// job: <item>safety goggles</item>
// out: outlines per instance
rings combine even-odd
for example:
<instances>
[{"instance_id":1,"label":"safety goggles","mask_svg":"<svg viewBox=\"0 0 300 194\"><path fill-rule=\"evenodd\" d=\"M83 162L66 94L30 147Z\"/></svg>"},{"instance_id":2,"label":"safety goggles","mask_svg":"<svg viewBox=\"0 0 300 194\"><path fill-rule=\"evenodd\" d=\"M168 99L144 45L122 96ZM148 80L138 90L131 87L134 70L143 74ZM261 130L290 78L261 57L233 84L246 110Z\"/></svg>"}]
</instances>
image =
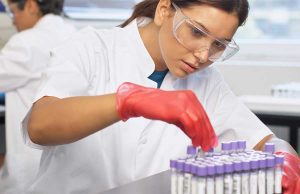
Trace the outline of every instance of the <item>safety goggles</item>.
<instances>
[{"instance_id":1,"label":"safety goggles","mask_svg":"<svg viewBox=\"0 0 300 194\"><path fill-rule=\"evenodd\" d=\"M230 41L216 39L213 35L209 34L206 30L191 19L183 14L179 7L176 4L172 3L176 11L175 15L173 19L173 34L177 41L181 44L187 49L193 52L197 51L200 52L208 51L208 59L213 62L227 60L239 51L239 47L233 39ZM207 39L211 39L211 42L209 44L205 43Z\"/></svg>"}]
</instances>

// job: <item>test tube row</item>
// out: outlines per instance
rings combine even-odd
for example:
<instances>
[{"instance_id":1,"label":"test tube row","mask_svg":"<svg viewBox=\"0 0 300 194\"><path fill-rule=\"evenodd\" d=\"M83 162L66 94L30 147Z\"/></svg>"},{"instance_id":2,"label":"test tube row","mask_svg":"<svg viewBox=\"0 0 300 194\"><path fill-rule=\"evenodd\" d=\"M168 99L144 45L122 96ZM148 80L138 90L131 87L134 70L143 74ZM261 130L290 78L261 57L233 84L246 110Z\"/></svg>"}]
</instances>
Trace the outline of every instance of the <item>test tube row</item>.
<instances>
[{"instance_id":1,"label":"test tube row","mask_svg":"<svg viewBox=\"0 0 300 194\"><path fill-rule=\"evenodd\" d=\"M192 146L188 146L186 157L174 160L170 160L171 176L171 194L275 194L282 194L282 188L281 182L282 178L282 167L284 160L284 156L273 154L275 149L275 145L271 143L266 143L263 151L246 150L246 141L235 141L233 142L226 142L222 143L222 152L217 152L211 151L201 154L200 150Z\"/></svg>"}]
</instances>

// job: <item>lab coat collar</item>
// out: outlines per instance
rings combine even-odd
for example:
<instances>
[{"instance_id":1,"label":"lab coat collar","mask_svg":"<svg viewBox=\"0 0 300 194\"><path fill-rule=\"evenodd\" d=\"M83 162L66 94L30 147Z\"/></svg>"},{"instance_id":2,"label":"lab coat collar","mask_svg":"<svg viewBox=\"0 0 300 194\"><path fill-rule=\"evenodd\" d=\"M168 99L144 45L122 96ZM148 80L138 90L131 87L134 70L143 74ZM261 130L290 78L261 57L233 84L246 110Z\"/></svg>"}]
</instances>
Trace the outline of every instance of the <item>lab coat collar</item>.
<instances>
[{"instance_id":1,"label":"lab coat collar","mask_svg":"<svg viewBox=\"0 0 300 194\"><path fill-rule=\"evenodd\" d=\"M153 20L150 18L145 17L141 17L139 18L134 20L128 25L124 28L126 32L127 37L131 40L132 44L132 49L134 49L138 52L136 54L141 65L137 67L140 68L140 72L143 73L143 77L145 77L144 84L149 87L156 87L157 83L147 78L154 72L155 68L155 64L152 58L148 52L139 33L138 27L140 27L146 25ZM179 78L176 77L169 72L168 72L162 83L161 87L159 88L167 90L173 90L177 88L177 87L183 79Z\"/></svg>"},{"instance_id":2,"label":"lab coat collar","mask_svg":"<svg viewBox=\"0 0 300 194\"><path fill-rule=\"evenodd\" d=\"M155 68L155 64L152 58L148 52L144 44L139 32L138 27L145 24L150 22L152 20L148 18L138 18L140 19L136 19L124 28L127 33L127 37L131 40L133 49L136 49L136 55L141 64L137 67L140 68L140 72L142 72L144 77L147 79L154 72ZM156 82L149 80L150 85L152 85Z\"/></svg>"},{"instance_id":3,"label":"lab coat collar","mask_svg":"<svg viewBox=\"0 0 300 194\"><path fill-rule=\"evenodd\" d=\"M34 27L40 28L43 27L49 27L54 26L52 27L57 27L57 22L59 21L63 22L63 21L62 17L57 15L51 14L47 14L45 15L36 23Z\"/></svg>"}]
</instances>

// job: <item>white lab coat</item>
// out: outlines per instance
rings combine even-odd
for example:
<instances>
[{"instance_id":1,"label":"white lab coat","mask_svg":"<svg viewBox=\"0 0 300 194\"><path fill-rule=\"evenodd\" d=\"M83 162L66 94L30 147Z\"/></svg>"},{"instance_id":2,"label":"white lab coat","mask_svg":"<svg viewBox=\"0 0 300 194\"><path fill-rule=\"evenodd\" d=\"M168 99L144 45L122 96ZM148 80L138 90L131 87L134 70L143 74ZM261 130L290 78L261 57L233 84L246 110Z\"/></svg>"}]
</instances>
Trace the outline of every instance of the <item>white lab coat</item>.
<instances>
[{"instance_id":1,"label":"white lab coat","mask_svg":"<svg viewBox=\"0 0 300 194\"><path fill-rule=\"evenodd\" d=\"M68 37L76 30L72 25L68 24L59 16L48 14L41 18L34 27L16 34L11 38L1 51L0 56L0 92L6 92L6 147L7 147L5 164L0 173L0 193L15 193L22 193L15 189L23 190L25 183L34 178L38 169L41 152L39 150L33 149L25 145L23 139L21 131L20 123L29 109L31 105L40 81L41 73L46 67L50 57L50 49L57 45Z\"/></svg>"},{"instance_id":2,"label":"white lab coat","mask_svg":"<svg viewBox=\"0 0 300 194\"><path fill-rule=\"evenodd\" d=\"M40 193L47 194L58 193L62 194L89 193L96 193L131 182L138 179L155 174L168 169L170 158L184 156L187 145L191 144L190 140L178 127L159 121L148 120L144 118L132 118L125 122L120 121L98 132L76 142L64 145L45 147L33 144L28 137L27 128L28 116L24 118L23 126L24 134L27 135L26 143L44 150L42 157L40 170L37 178L33 184L29 186L29 193ZM46 96L55 96L61 98L73 96L92 95L100 95L115 92L120 84L127 81L150 87L156 87L156 83L147 78L154 70L154 63L147 51L139 35L136 20L124 28L116 28L109 30L98 30L87 28L78 33L65 45L54 50L52 59L36 99ZM256 118L234 95L230 90L214 66L183 79L177 79L168 72L160 88L166 90L189 89L194 90L197 96L204 106L219 137L219 141L238 139L246 139L249 147L253 147L264 137L273 133Z\"/></svg>"}]
</instances>

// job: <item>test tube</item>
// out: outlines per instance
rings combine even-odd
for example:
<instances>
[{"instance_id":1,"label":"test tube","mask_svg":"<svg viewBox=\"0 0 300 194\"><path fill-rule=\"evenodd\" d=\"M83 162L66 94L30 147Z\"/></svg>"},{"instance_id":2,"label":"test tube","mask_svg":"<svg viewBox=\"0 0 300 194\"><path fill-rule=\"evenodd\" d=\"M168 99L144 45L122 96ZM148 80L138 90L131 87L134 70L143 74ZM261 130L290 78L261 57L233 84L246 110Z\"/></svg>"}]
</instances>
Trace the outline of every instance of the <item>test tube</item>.
<instances>
[{"instance_id":1,"label":"test tube","mask_svg":"<svg viewBox=\"0 0 300 194\"><path fill-rule=\"evenodd\" d=\"M197 150L197 148L192 145L189 145L187 148L187 158L188 160L192 160L196 158Z\"/></svg>"},{"instance_id":2,"label":"test tube","mask_svg":"<svg viewBox=\"0 0 300 194\"><path fill-rule=\"evenodd\" d=\"M208 150L205 154L206 157L212 157L213 156L214 148L212 148Z\"/></svg>"},{"instance_id":3,"label":"test tube","mask_svg":"<svg viewBox=\"0 0 300 194\"><path fill-rule=\"evenodd\" d=\"M176 164L176 160L170 160L171 177L171 194L177 194L177 179Z\"/></svg>"},{"instance_id":4,"label":"test tube","mask_svg":"<svg viewBox=\"0 0 300 194\"><path fill-rule=\"evenodd\" d=\"M267 180L267 192L265 193L269 194L273 194L274 192L274 171L275 161L275 157L271 156L269 157L267 157L267 174L266 172Z\"/></svg>"},{"instance_id":5,"label":"test tube","mask_svg":"<svg viewBox=\"0 0 300 194\"><path fill-rule=\"evenodd\" d=\"M257 159L251 159L250 164L251 171L250 172L250 194L257 194L258 188L258 183L257 170L259 167L259 163Z\"/></svg>"},{"instance_id":6,"label":"test tube","mask_svg":"<svg viewBox=\"0 0 300 194\"><path fill-rule=\"evenodd\" d=\"M234 168L233 179L233 194L241 194L241 179L242 163L239 161L235 161L233 164Z\"/></svg>"},{"instance_id":7,"label":"test tube","mask_svg":"<svg viewBox=\"0 0 300 194\"><path fill-rule=\"evenodd\" d=\"M191 190L191 181L192 177L191 170L191 164L190 162L186 162L185 164L184 162L184 177L183 190L183 194L190 194Z\"/></svg>"},{"instance_id":8,"label":"test tube","mask_svg":"<svg viewBox=\"0 0 300 194\"><path fill-rule=\"evenodd\" d=\"M242 173L242 194L250 194L250 190L249 185L250 185L249 178L249 172L251 168L250 167L250 161L248 160L243 160L242 163L243 172Z\"/></svg>"},{"instance_id":9,"label":"test tube","mask_svg":"<svg viewBox=\"0 0 300 194\"><path fill-rule=\"evenodd\" d=\"M208 164L207 167L207 181L206 179L207 183L206 181L207 187L206 186L207 191L206 189L206 194L214 194L215 192L215 188L214 190L215 186L214 187L215 183L214 178L216 172L215 171L215 165L211 164Z\"/></svg>"},{"instance_id":10,"label":"test tube","mask_svg":"<svg viewBox=\"0 0 300 194\"><path fill-rule=\"evenodd\" d=\"M205 158L205 152L199 147L197 151L196 159L201 158Z\"/></svg>"},{"instance_id":11,"label":"test tube","mask_svg":"<svg viewBox=\"0 0 300 194\"><path fill-rule=\"evenodd\" d=\"M197 165L198 164L195 163L191 164L191 171L192 175L191 186L191 194L197 194L197 182L198 178L197 173Z\"/></svg>"},{"instance_id":12,"label":"test tube","mask_svg":"<svg viewBox=\"0 0 300 194\"><path fill-rule=\"evenodd\" d=\"M246 141L244 140L238 140L238 152L244 152L246 149Z\"/></svg>"},{"instance_id":13,"label":"test tube","mask_svg":"<svg viewBox=\"0 0 300 194\"><path fill-rule=\"evenodd\" d=\"M218 194L224 194L224 164L222 163L216 163L215 166L216 170L215 183L215 193Z\"/></svg>"},{"instance_id":14,"label":"test tube","mask_svg":"<svg viewBox=\"0 0 300 194\"><path fill-rule=\"evenodd\" d=\"M197 175L198 177L197 184L198 182L197 187L197 194L205 194L206 192L206 181L207 171L207 167L203 165L199 165L197 168Z\"/></svg>"},{"instance_id":15,"label":"test tube","mask_svg":"<svg viewBox=\"0 0 300 194\"><path fill-rule=\"evenodd\" d=\"M231 148L231 143L229 142L223 142L221 145L221 149L223 154L227 154L231 153L232 147Z\"/></svg>"},{"instance_id":16,"label":"test tube","mask_svg":"<svg viewBox=\"0 0 300 194\"><path fill-rule=\"evenodd\" d=\"M265 158L260 158L259 160L259 164L258 181L258 193L261 194L265 194L266 192L266 175L267 159Z\"/></svg>"},{"instance_id":17,"label":"test tube","mask_svg":"<svg viewBox=\"0 0 300 194\"><path fill-rule=\"evenodd\" d=\"M231 144L231 148L233 153L239 152L238 151L238 142L236 141L232 141Z\"/></svg>"},{"instance_id":18,"label":"test tube","mask_svg":"<svg viewBox=\"0 0 300 194\"><path fill-rule=\"evenodd\" d=\"M232 194L233 190L233 183L232 176L233 168L233 164L231 162L227 162L224 164L225 168L224 185L224 193L227 194Z\"/></svg>"},{"instance_id":19,"label":"test tube","mask_svg":"<svg viewBox=\"0 0 300 194\"><path fill-rule=\"evenodd\" d=\"M281 185L282 179L282 166L284 162L284 155L275 155L275 165L276 163L275 170L275 184L274 191L275 189L275 194L281 194L282 192L282 183Z\"/></svg>"},{"instance_id":20,"label":"test tube","mask_svg":"<svg viewBox=\"0 0 300 194\"><path fill-rule=\"evenodd\" d=\"M273 143L265 143L264 150L265 153L267 153L267 155L272 155L274 153L275 149L275 144Z\"/></svg>"},{"instance_id":21,"label":"test tube","mask_svg":"<svg viewBox=\"0 0 300 194\"><path fill-rule=\"evenodd\" d=\"M184 171L183 173L184 167L184 160L177 160L176 164L177 176L177 194L183 194L183 190L184 176Z\"/></svg>"}]
</instances>

